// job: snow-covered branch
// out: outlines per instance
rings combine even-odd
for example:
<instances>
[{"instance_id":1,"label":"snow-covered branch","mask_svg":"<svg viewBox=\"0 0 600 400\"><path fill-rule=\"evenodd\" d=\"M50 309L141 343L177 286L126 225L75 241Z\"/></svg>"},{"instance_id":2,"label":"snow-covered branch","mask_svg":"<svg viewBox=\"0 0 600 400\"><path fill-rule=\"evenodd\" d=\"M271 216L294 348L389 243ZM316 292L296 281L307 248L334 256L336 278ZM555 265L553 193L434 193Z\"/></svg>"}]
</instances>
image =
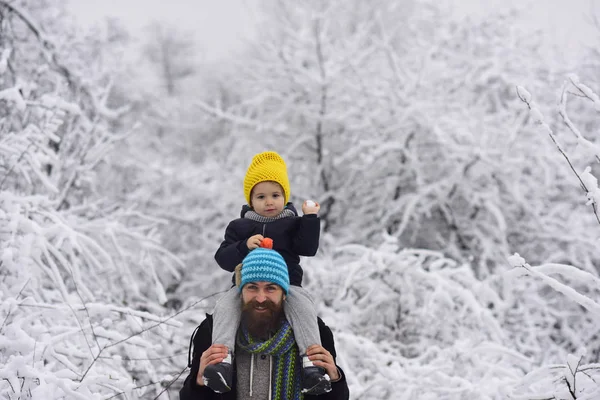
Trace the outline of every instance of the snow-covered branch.
<instances>
[{"instance_id":1,"label":"snow-covered branch","mask_svg":"<svg viewBox=\"0 0 600 400\"><path fill-rule=\"evenodd\" d=\"M552 130L544 120L543 115L537 106L532 101L532 95L524 88L518 85L517 90L517 94L520 100L526 104L529 109L534 122L542 126L543 130L548 134L555 145L568 164L570 168L576 176L579 181L582 188L586 193L586 195L591 202L594 214L598 223L600 224L600 216L598 210L599 204L595 202L593 194L598 190L597 185L594 187L588 187L586 183L590 184L593 183L589 178L589 170L585 169L586 177L585 183L580 173L578 173L566 152L561 146ZM566 100L565 89L563 86L563 93L561 97L561 103L560 112L565 122L577 136L580 142L586 142L579 132L568 118L566 111Z\"/></svg>"},{"instance_id":2,"label":"snow-covered branch","mask_svg":"<svg viewBox=\"0 0 600 400\"><path fill-rule=\"evenodd\" d=\"M509 257L509 261L514 268L510 274L518 277L524 275L530 275L539 279L557 291L563 294L571 300L576 302L586 309L590 312L600 316L600 302L578 292L572 286L579 286L589 288L590 294L600 296L600 279L588 272L569 265L555 264L546 264L533 267L524 261L517 253ZM569 285L561 282L551 277L550 274L559 274L569 279Z\"/></svg>"}]
</instances>

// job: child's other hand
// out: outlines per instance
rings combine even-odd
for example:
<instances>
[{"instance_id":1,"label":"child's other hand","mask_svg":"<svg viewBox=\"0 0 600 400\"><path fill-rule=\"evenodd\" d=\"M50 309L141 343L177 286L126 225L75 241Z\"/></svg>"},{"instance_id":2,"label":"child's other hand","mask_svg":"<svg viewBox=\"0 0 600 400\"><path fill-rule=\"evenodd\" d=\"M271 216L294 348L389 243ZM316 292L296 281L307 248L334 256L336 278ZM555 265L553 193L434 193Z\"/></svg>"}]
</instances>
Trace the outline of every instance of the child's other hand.
<instances>
[{"instance_id":1,"label":"child's other hand","mask_svg":"<svg viewBox=\"0 0 600 400\"><path fill-rule=\"evenodd\" d=\"M259 247L261 242L264 238L261 234L257 234L252 236L247 240L246 244L249 250L251 250L255 249Z\"/></svg>"},{"instance_id":2,"label":"child's other hand","mask_svg":"<svg viewBox=\"0 0 600 400\"><path fill-rule=\"evenodd\" d=\"M320 206L318 202L310 200L306 200L303 204L302 206L302 210L303 214L316 214L320 211Z\"/></svg>"}]
</instances>

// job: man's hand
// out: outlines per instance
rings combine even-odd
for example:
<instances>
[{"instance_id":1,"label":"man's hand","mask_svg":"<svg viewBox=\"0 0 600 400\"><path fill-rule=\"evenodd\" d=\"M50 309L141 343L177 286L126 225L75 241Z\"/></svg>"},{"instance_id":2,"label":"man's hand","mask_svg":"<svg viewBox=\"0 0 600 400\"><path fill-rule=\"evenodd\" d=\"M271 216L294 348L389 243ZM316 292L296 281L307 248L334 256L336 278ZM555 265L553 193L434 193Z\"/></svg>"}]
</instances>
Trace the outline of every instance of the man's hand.
<instances>
[{"instance_id":1,"label":"man's hand","mask_svg":"<svg viewBox=\"0 0 600 400\"><path fill-rule=\"evenodd\" d=\"M259 247L261 242L264 238L261 234L257 234L252 236L247 240L246 244L248 249L251 250L255 249Z\"/></svg>"},{"instance_id":2,"label":"man's hand","mask_svg":"<svg viewBox=\"0 0 600 400\"><path fill-rule=\"evenodd\" d=\"M227 346L220 344L214 344L201 354L200 363L198 374L196 378L196 383L200 386L204 386L203 378L203 374L205 369L208 365L216 364L223 361L228 354L228 350Z\"/></svg>"},{"instance_id":3,"label":"man's hand","mask_svg":"<svg viewBox=\"0 0 600 400\"><path fill-rule=\"evenodd\" d=\"M303 214L316 214L320 211L320 206L318 202L310 200L306 200L302 205L302 210Z\"/></svg>"},{"instance_id":4,"label":"man's hand","mask_svg":"<svg viewBox=\"0 0 600 400\"><path fill-rule=\"evenodd\" d=\"M335 364L333 357L330 352L323 347L319 345L311 345L307 350L307 354L308 358L312 361L314 365L324 368L329 376L332 382L338 381L341 377L337 367Z\"/></svg>"}]
</instances>

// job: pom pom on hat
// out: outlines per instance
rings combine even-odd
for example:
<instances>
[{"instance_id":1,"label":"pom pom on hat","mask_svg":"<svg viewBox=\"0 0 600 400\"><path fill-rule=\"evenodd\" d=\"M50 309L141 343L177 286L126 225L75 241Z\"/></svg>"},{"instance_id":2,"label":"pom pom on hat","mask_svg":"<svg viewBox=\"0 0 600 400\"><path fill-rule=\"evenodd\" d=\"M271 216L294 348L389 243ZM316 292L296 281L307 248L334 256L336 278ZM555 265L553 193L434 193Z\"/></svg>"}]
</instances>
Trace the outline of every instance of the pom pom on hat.
<instances>
[{"instance_id":1,"label":"pom pom on hat","mask_svg":"<svg viewBox=\"0 0 600 400\"><path fill-rule=\"evenodd\" d=\"M271 282L280 286L287 295L289 288L289 275L287 265L281 255L275 250L264 248L256 248L247 255L242 262L241 273L241 281L239 286L240 290L248 283L255 282Z\"/></svg>"},{"instance_id":2,"label":"pom pom on hat","mask_svg":"<svg viewBox=\"0 0 600 400\"><path fill-rule=\"evenodd\" d=\"M251 191L256 184L267 181L272 181L278 183L283 188L284 204L288 203L290 196L290 186L285 162L279 154L273 151L266 151L258 154L254 156L244 178L244 192L247 203L251 206Z\"/></svg>"}]
</instances>

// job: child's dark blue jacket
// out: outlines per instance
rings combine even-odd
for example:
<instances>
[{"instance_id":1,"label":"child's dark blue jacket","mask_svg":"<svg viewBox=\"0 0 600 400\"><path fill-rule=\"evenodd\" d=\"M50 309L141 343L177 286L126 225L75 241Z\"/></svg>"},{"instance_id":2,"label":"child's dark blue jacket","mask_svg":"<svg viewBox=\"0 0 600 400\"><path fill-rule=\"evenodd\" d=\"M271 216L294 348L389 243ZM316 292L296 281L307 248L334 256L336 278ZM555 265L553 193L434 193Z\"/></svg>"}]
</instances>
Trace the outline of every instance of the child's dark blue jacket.
<instances>
[{"instance_id":1,"label":"child's dark blue jacket","mask_svg":"<svg viewBox=\"0 0 600 400\"><path fill-rule=\"evenodd\" d=\"M242 217L251 208L245 204L242 208L241 217L230 222L226 229L224 240L215 254L215 258L220 267L228 271L233 272L235 268L249 252L246 242L253 235L260 234L273 240L273 249L279 252L287 263L290 279L290 284L301 287L303 272L300 263L300 256L314 256L318 249L320 233L320 219L315 213L299 217L292 203L288 203L286 207L294 212L295 216L280 219L270 222L260 222Z\"/></svg>"}]
</instances>

